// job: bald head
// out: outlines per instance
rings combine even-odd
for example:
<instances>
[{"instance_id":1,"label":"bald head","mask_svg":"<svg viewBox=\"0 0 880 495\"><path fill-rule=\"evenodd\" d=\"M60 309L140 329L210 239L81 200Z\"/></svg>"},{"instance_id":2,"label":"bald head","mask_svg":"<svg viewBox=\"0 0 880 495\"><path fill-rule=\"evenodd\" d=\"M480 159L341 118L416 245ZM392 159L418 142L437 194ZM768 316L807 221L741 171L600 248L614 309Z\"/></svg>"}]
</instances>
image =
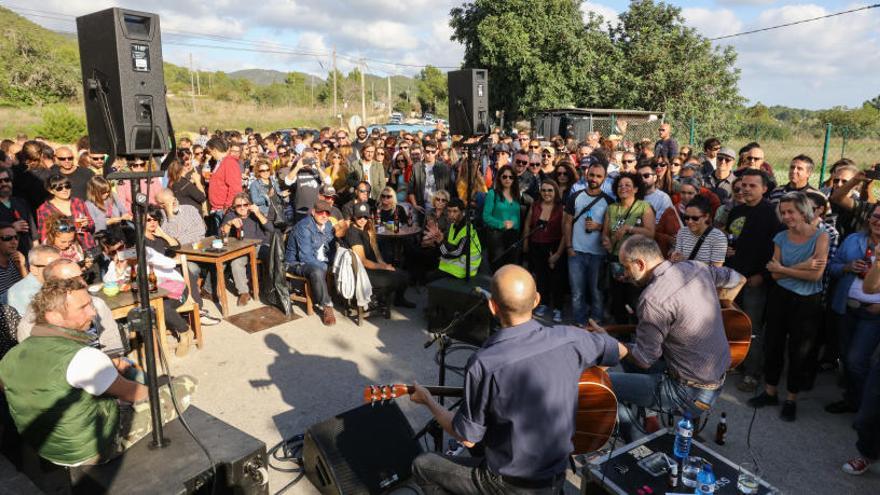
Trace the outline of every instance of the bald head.
<instances>
[{"instance_id":1,"label":"bald head","mask_svg":"<svg viewBox=\"0 0 880 495\"><path fill-rule=\"evenodd\" d=\"M163 188L156 193L155 199L157 203L162 204L168 203L172 203L174 199L174 195L171 189L167 188Z\"/></svg>"},{"instance_id":2,"label":"bald head","mask_svg":"<svg viewBox=\"0 0 880 495\"><path fill-rule=\"evenodd\" d=\"M506 319L516 321L512 324L518 324L522 318L530 319L532 310L537 306L539 300L534 279L528 271L517 265L508 264L497 270L492 279L491 286L492 298L497 306L498 316L504 325Z\"/></svg>"},{"instance_id":3,"label":"bald head","mask_svg":"<svg viewBox=\"0 0 880 495\"><path fill-rule=\"evenodd\" d=\"M47 265L44 270L43 276L46 281L53 280L63 280L81 277L82 275L82 271L79 265L75 262L69 259L59 258Z\"/></svg>"}]
</instances>

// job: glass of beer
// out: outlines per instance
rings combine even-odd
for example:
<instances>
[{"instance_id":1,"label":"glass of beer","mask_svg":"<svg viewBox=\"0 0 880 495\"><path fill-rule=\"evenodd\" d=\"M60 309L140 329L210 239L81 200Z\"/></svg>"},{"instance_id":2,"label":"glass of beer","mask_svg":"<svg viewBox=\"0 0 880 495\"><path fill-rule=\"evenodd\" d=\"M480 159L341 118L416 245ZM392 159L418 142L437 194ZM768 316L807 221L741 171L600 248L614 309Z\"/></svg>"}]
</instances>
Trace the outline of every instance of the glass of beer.
<instances>
[{"instance_id":1,"label":"glass of beer","mask_svg":"<svg viewBox=\"0 0 880 495\"><path fill-rule=\"evenodd\" d=\"M739 471L737 481L737 489L739 494L746 495L758 494L759 489L759 483L757 475L757 466L752 462L742 462L739 467Z\"/></svg>"}]
</instances>

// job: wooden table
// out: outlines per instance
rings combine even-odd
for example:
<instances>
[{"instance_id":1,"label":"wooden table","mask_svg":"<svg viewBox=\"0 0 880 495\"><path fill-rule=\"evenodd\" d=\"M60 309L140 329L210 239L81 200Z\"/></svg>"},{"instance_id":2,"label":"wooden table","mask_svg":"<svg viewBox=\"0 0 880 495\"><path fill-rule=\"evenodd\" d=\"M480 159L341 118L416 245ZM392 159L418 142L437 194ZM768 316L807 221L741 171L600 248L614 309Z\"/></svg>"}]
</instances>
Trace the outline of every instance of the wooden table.
<instances>
[{"instance_id":1,"label":"wooden table","mask_svg":"<svg viewBox=\"0 0 880 495\"><path fill-rule=\"evenodd\" d=\"M226 246L217 252L209 249L215 237L208 237L194 244L186 244L174 249L178 253L186 255L188 261L214 264L215 269L217 290L216 296L219 301L223 318L228 315L228 306L226 294L226 283L224 273L226 262L245 255L250 256L251 278L251 284L254 300L259 301L259 289L257 265L257 248L262 241L254 239L241 239L229 238ZM199 290L196 283L192 290Z\"/></svg>"},{"instance_id":2,"label":"wooden table","mask_svg":"<svg viewBox=\"0 0 880 495\"><path fill-rule=\"evenodd\" d=\"M390 262L396 266L401 262L403 255L403 240L410 237L418 235L422 232L422 228L417 225L400 225L398 232L394 232L386 227L380 231L376 230L378 238L391 241L393 244L393 255L394 259L385 261Z\"/></svg>"},{"instance_id":3,"label":"wooden table","mask_svg":"<svg viewBox=\"0 0 880 495\"><path fill-rule=\"evenodd\" d=\"M137 306L139 300L136 291L130 291L120 292L114 296L109 296L100 291L93 295L101 299L107 304L110 309L114 319L119 319L127 317L129 311ZM150 306L155 310L157 331L154 334L154 344L160 345L164 354L168 356L166 337L166 328L163 298L168 294L167 290L159 288L158 290L149 294L150 300Z\"/></svg>"}]
</instances>

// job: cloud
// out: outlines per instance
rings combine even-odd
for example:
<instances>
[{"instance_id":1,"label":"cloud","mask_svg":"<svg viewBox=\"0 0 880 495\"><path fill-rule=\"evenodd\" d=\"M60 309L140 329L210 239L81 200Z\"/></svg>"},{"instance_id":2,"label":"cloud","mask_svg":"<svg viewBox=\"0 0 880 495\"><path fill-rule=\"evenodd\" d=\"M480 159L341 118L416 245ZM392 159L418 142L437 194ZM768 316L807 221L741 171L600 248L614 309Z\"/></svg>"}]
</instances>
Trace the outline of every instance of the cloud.
<instances>
[{"instance_id":1,"label":"cloud","mask_svg":"<svg viewBox=\"0 0 880 495\"><path fill-rule=\"evenodd\" d=\"M590 12L600 15L604 19L603 26L609 22L615 25L618 21L619 12L608 6L595 2L588 2L586 1L581 4L582 15L586 21Z\"/></svg>"},{"instance_id":2,"label":"cloud","mask_svg":"<svg viewBox=\"0 0 880 495\"><path fill-rule=\"evenodd\" d=\"M756 6L769 5L774 3L778 0L717 0L718 3L722 5L737 6Z\"/></svg>"},{"instance_id":3,"label":"cloud","mask_svg":"<svg viewBox=\"0 0 880 495\"><path fill-rule=\"evenodd\" d=\"M682 14L686 20L687 25L695 28L704 36L710 38L740 32L743 28L743 24L732 10L726 9L684 8Z\"/></svg>"}]
</instances>

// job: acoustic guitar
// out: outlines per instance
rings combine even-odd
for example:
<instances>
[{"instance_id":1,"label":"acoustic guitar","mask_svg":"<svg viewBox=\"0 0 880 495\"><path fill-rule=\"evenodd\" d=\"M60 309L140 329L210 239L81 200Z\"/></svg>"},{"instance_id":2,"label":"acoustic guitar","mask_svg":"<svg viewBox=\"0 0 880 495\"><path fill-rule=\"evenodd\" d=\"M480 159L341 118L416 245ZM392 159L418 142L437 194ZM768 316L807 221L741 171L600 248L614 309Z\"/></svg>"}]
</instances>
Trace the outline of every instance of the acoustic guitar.
<instances>
[{"instance_id":1,"label":"acoustic guitar","mask_svg":"<svg viewBox=\"0 0 880 495\"><path fill-rule=\"evenodd\" d=\"M592 367L583 371L578 382L578 397L573 440L574 448L573 454L581 454L593 452L605 445L612 434L617 421L617 399L613 392L608 374L600 367ZM369 404L390 400L410 394L415 390L412 385L394 384L393 385L367 386L364 390L364 401ZM463 387L447 387L425 386L432 395L455 397L462 397Z\"/></svg>"},{"instance_id":2,"label":"acoustic guitar","mask_svg":"<svg viewBox=\"0 0 880 495\"><path fill-rule=\"evenodd\" d=\"M725 332L730 350L731 362L729 369L732 369L740 365L748 353L752 335L752 325L750 317L729 300L721 300L721 314ZM611 335L625 335L635 332L636 325L609 325L603 328Z\"/></svg>"}]
</instances>

